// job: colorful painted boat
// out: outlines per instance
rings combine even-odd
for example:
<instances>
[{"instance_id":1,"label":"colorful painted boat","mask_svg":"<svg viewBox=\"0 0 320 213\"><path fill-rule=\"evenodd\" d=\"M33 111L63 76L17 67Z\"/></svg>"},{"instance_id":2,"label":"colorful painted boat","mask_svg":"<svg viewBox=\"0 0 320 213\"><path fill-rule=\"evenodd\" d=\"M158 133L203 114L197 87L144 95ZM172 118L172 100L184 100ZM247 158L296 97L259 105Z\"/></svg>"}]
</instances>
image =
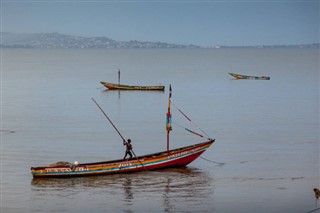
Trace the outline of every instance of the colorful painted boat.
<instances>
[{"instance_id":1,"label":"colorful painted boat","mask_svg":"<svg viewBox=\"0 0 320 213\"><path fill-rule=\"evenodd\" d=\"M147 171L166 168L175 167L179 167L184 166L190 163L198 157L209 147L210 147L214 140L209 140L209 141L177 149L147 155L141 156L137 156L137 158L133 158L130 160L119 160L100 162L95 163L73 164L66 162L59 162L52 165L41 167L31 167L31 170L33 177L68 177L79 176L102 175L118 173L136 172L143 171Z\"/></svg>"},{"instance_id":2,"label":"colorful painted boat","mask_svg":"<svg viewBox=\"0 0 320 213\"><path fill-rule=\"evenodd\" d=\"M171 114L170 110L171 100L171 95L172 91L170 85L170 91L168 103L168 109L166 122L167 138L167 150L160 152L146 155L136 156L132 149L131 151L135 157L128 160L116 160L92 163L80 163L58 162L47 166L31 167L31 172L34 178L49 177L68 177L79 176L102 175L119 173L123 173L145 171L168 168L186 166L196 159L208 148L213 144L215 140L208 138L208 140L204 142L180 148L169 150L169 134L172 129L171 126ZM124 138L107 115L94 99L93 100L117 132L124 142L126 142ZM203 137L202 135L186 128L186 130L198 136ZM191 119L186 116L180 109L179 111L191 122Z\"/></svg>"},{"instance_id":3,"label":"colorful painted boat","mask_svg":"<svg viewBox=\"0 0 320 213\"><path fill-rule=\"evenodd\" d=\"M270 80L270 77L266 76L251 76L243 75L232 73L229 72L229 74L235 78L236 79L242 79L257 80Z\"/></svg>"},{"instance_id":4,"label":"colorful painted boat","mask_svg":"<svg viewBox=\"0 0 320 213\"><path fill-rule=\"evenodd\" d=\"M165 87L166 86L135 86L129 85L117 84L105 82L99 82L103 85L110 90L140 90L157 91L164 91Z\"/></svg>"}]
</instances>

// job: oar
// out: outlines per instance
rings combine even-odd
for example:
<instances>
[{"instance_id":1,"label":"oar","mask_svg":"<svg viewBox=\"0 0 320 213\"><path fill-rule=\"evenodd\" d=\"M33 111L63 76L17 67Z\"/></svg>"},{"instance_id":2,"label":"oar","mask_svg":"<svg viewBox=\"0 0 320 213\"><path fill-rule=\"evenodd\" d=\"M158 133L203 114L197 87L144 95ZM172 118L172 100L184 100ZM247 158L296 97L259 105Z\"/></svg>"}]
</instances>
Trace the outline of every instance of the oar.
<instances>
[{"instance_id":1,"label":"oar","mask_svg":"<svg viewBox=\"0 0 320 213\"><path fill-rule=\"evenodd\" d=\"M108 120L117 132L119 135L123 140L124 141L126 141L124 137L122 136L120 132L116 127L111 120L99 105L93 98L92 99L98 107ZM131 150L135 157L144 168L147 172L148 171L147 169L137 157L133 151L132 148Z\"/></svg>"}]
</instances>

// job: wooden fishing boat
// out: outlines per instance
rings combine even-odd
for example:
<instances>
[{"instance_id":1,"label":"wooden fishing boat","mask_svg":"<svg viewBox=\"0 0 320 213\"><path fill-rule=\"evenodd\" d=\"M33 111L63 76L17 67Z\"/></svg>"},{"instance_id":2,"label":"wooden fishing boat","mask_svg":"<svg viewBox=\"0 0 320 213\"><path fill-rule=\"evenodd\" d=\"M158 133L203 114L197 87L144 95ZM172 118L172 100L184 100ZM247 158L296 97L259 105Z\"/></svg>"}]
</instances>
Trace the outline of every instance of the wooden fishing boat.
<instances>
[{"instance_id":1,"label":"wooden fishing boat","mask_svg":"<svg viewBox=\"0 0 320 213\"><path fill-rule=\"evenodd\" d=\"M208 138L208 140L204 142L175 149L169 150L169 134L172 129L171 126L171 114L170 110L171 100L171 85L168 103L168 111L166 116L167 144L167 149L168 150L151 154L139 156L136 156L132 149L131 150L134 156L128 160L123 159L99 162L91 163L80 163L58 162L47 166L31 167L31 172L34 178L49 177L69 177L80 176L101 175L119 173L137 172L176 167L186 166L196 159L208 148L213 144L215 140ZM96 101L92 99L96 104L117 132L124 142L126 141L119 131L107 115L102 109ZM188 131L198 136L202 137L204 136L200 134L185 128ZM180 109L179 111L191 122L191 119L186 116Z\"/></svg>"},{"instance_id":2,"label":"wooden fishing boat","mask_svg":"<svg viewBox=\"0 0 320 213\"><path fill-rule=\"evenodd\" d=\"M110 90L139 90L156 91L164 91L165 87L166 86L137 86L129 85L117 84L105 82L99 82L103 85Z\"/></svg>"},{"instance_id":3,"label":"wooden fishing boat","mask_svg":"<svg viewBox=\"0 0 320 213\"><path fill-rule=\"evenodd\" d=\"M179 167L184 166L190 163L198 157L209 147L210 147L214 140L209 140L209 141L177 149L171 150L169 152L165 151L157 153L142 156L138 156L129 160L119 160L100 162L94 163L74 164L66 162L59 162L52 165L41 167L31 167L31 170L33 177L66 177L79 176L100 175L131 172L147 171L166 168L175 167Z\"/></svg>"},{"instance_id":4,"label":"wooden fishing boat","mask_svg":"<svg viewBox=\"0 0 320 213\"><path fill-rule=\"evenodd\" d=\"M229 72L229 74L235 78L236 79L242 79L257 80L270 80L270 77L266 76L250 76L237 74Z\"/></svg>"}]
</instances>

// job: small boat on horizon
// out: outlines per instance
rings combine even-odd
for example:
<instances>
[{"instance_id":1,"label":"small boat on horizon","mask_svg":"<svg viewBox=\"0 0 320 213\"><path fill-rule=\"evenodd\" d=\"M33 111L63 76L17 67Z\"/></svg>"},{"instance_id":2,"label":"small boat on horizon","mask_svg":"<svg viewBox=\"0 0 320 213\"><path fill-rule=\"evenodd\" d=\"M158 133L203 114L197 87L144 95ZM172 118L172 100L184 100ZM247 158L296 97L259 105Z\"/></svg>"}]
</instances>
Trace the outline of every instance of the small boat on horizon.
<instances>
[{"instance_id":1,"label":"small boat on horizon","mask_svg":"<svg viewBox=\"0 0 320 213\"><path fill-rule=\"evenodd\" d=\"M111 90L137 90L154 91L164 91L165 88L166 87L161 85L157 86L150 86L132 85L128 85L120 84L120 69L118 69L118 84L101 81L100 83L108 89Z\"/></svg>"},{"instance_id":2,"label":"small boat on horizon","mask_svg":"<svg viewBox=\"0 0 320 213\"><path fill-rule=\"evenodd\" d=\"M229 72L227 73L229 74L235 78L236 79L243 80L241 79L256 80L270 80L270 77L266 76L252 76L237 74Z\"/></svg>"},{"instance_id":3,"label":"small boat on horizon","mask_svg":"<svg viewBox=\"0 0 320 213\"><path fill-rule=\"evenodd\" d=\"M164 91L165 88L166 87L161 85L157 86L143 86L131 85L117 84L106 82L100 82L101 84L110 90L140 90L157 91Z\"/></svg>"}]
</instances>

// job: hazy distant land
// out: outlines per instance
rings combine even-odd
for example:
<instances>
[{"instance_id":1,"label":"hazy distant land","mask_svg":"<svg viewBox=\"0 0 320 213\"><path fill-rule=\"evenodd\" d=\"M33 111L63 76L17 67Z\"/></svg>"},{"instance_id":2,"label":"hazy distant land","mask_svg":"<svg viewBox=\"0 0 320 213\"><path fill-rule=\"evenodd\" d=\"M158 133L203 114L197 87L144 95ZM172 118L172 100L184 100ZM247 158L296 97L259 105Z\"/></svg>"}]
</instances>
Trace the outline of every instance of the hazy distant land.
<instances>
[{"instance_id":1,"label":"hazy distant land","mask_svg":"<svg viewBox=\"0 0 320 213\"><path fill-rule=\"evenodd\" d=\"M21 33L21 34L6 32L1 32L1 41L0 46L4 48L41 48L45 49L56 48L66 48L64 49L73 48L320 48L320 43L308 44L279 45L270 45L248 46L231 46L217 45L208 47L204 47L190 44L190 45L171 44L163 42L150 42L131 40L133 41L118 41L111 39L107 37L84 37L80 36L68 35L57 33Z\"/></svg>"}]
</instances>

